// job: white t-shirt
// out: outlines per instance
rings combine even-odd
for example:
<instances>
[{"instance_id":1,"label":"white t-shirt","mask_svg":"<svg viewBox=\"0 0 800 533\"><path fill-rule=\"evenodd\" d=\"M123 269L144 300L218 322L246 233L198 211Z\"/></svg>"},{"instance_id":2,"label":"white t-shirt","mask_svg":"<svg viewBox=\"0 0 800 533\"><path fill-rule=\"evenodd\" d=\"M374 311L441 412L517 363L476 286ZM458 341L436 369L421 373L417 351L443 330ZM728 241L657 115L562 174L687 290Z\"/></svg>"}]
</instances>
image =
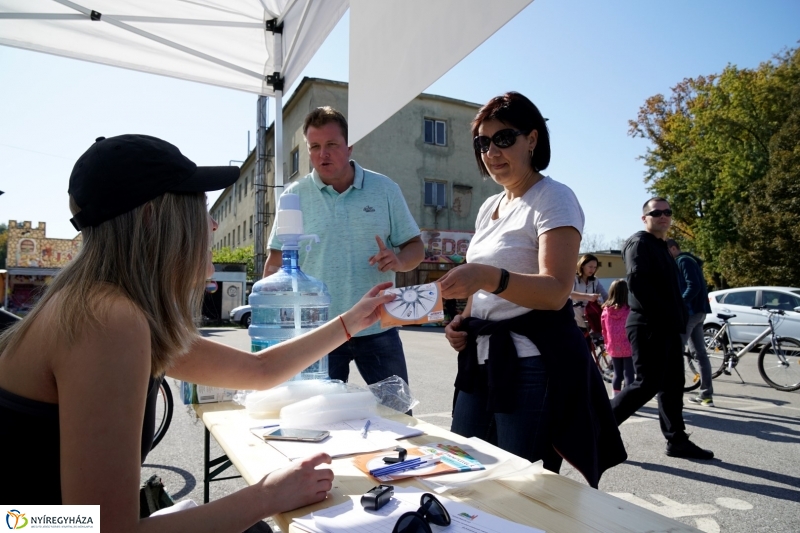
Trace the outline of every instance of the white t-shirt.
<instances>
[{"instance_id":1,"label":"white t-shirt","mask_svg":"<svg viewBox=\"0 0 800 533\"><path fill-rule=\"evenodd\" d=\"M470 243L467 254L467 262L490 265L516 273L539 274L539 248L538 237L547 231L561 227L574 227L582 234L585 220L583 211L573 191L565 185L546 176L513 203L511 208L495 220L491 218L505 192L490 197L481 207L476 220L476 232ZM471 316L482 319L497 321L508 319L527 313L530 309L512 303L498 295L481 290L474 294L472 299ZM527 357L541 354L536 346L526 337L511 333L519 357ZM483 364L488 357L489 336L478 336L478 363Z\"/></svg>"}]
</instances>

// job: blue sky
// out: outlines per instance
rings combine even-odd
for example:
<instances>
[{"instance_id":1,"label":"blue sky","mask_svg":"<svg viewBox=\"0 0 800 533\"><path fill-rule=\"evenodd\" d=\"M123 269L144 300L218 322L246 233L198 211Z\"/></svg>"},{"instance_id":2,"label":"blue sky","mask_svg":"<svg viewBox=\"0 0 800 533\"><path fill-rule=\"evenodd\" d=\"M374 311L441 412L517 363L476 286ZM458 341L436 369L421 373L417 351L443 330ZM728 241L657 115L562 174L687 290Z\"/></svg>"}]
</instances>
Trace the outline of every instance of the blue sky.
<instances>
[{"instance_id":1,"label":"blue sky","mask_svg":"<svg viewBox=\"0 0 800 533\"><path fill-rule=\"evenodd\" d=\"M531 98L549 119L553 156L546 173L574 189L586 213L586 232L611 242L641 229L640 206L649 196L643 181L644 167L636 158L645 152L647 142L627 136L628 124L648 96L668 92L681 79L720 72L728 64L753 68L782 50L796 47L800 38L800 3L795 0L730 1L626 0L603 2L587 0L537 0L425 92L481 103L507 90L516 90ZM47 221L49 237L72 238L75 233L68 221L66 186L73 163L97 136L144 132L171 141L198 164L223 165L246 157L248 130L255 141L255 95L0 46L0 191L0 220ZM304 75L347 81L349 16L345 16L306 69Z\"/></svg>"}]
</instances>

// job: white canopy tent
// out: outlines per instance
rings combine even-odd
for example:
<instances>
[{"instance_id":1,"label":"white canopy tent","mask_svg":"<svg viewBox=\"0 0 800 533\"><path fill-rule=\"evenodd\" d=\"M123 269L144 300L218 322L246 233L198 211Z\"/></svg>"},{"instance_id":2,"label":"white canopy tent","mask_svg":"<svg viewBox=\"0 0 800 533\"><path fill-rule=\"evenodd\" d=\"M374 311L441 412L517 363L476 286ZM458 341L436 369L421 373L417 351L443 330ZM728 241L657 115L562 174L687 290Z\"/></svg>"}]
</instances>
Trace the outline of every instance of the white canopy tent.
<instances>
[{"instance_id":1,"label":"white canopy tent","mask_svg":"<svg viewBox=\"0 0 800 533\"><path fill-rule=\"evenodd\" d=\"M260 273L264 260L263 220L265 161L266 96L276 99L275 134L275 170L276 200L283 182L282 95L284 88L291 86L349 7L351 11L349 113L350 144L358 141L418 95L529 4L533 0L505 0L499 3L479 0L0 0L0 44L255 93L259 97L256 187L256 270Z\"/></svg>"}]
</instances>

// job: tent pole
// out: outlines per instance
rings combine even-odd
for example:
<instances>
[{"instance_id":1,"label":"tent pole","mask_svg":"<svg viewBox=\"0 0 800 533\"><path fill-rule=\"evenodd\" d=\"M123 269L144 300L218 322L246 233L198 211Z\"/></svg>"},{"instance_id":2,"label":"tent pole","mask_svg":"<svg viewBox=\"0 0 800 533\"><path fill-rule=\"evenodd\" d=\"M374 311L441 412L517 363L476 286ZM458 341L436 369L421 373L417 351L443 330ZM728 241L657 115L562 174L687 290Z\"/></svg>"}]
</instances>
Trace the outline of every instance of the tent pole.
<instances>
[{"instance_id":1,"label":"tent pole","mask_svg":"<svg viewBox=\"0 0 800 533\"><path fill-rule=\"evenodd\" d=\"M254 184L255 192L255 218L253 230L254 234L254 281L261 279L266 258L266 241L268 237L265 232L268 221L265 193L267 189L266 169L267 149L266 127L268 98L260 95L257 100L257 124L256 147L256 168Z\"/></svg>"},{"instance_id":2,"label":"tent pole","mask_svg":"<svg viewBox=\"0 0 800 533\"><path fill-rule=\"evenodd\" d=\"M283 127L282 104L282 90L276 90L274 95L275 105L275 133L274 137L275 147L275 167L274 171L275 181L275 212L277 213L279 197L283 191L284 179L283 146Z\"/></svg>"}]
</instances>

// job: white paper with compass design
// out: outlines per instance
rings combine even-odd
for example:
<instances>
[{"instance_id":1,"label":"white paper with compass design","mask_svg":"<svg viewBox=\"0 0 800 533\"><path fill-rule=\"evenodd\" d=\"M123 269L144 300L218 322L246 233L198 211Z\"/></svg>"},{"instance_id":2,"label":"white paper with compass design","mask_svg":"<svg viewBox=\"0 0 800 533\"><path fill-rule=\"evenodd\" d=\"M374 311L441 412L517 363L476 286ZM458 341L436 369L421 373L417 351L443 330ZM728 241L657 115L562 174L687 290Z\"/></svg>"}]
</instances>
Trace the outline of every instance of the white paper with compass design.
<instances>
[{"instance_id":1,"label":"white paper with compass design","mask_svg":"<svg viewBox=\"0 0 800 533\"><path fill-rule=\"evenodd\" d=\"M440 321L444 318L442 297L438 283L430 283L420 285L389 289L383 293L395 295L395 299L384 305L381 315L381 327L388 327L400 325L421 324Z\"/></svg>"}]
</instances>

